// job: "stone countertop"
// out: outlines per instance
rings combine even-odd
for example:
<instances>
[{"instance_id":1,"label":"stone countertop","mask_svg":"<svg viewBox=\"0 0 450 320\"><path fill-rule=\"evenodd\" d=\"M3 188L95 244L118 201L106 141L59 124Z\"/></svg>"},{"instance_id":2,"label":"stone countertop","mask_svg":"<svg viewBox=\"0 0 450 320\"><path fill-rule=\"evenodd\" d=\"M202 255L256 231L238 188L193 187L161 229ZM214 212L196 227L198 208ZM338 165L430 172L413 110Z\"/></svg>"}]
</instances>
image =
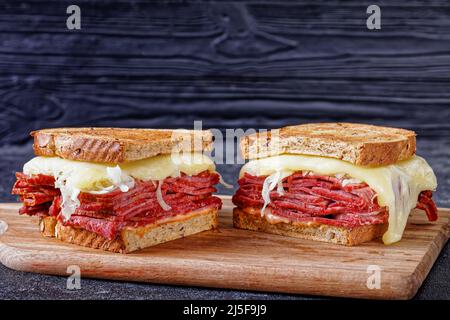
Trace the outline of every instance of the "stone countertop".
<instances>
[{"instance_id":1,"label":"stone countertop","mask_svg":"<svg viewBox=\"0 0 450 320\"><path fill-rule=\"evenodd\" d=\"M66 290L66 277L52 276L13 271L0 264L0 299L315 299L320 297L229 290L134 283L89 279L82 279L80 290ZM439 186L434 196L439 207L449 207L450 173L450 161L448 155L450 148L450 140L447 136L439 139L423 138L418 140L418 146L419 154L425 157L434 169L438 178ZM449 271L450 261L450 249L447 243L422 286L415 297L417 299L450 299L450 275ZM21 164L32 156L30 146L16 149L11 148L3 153L0 163L3 173L0 182L0 199L4 202L15 200L8 194L14 179L13 171L20 170ZM240 166L230 165L219 165L218 169L223 175L226 181L232 182L237 175ZM230 190L220 189L221 193L231 194Z\"/></svg>"}]
</instances>

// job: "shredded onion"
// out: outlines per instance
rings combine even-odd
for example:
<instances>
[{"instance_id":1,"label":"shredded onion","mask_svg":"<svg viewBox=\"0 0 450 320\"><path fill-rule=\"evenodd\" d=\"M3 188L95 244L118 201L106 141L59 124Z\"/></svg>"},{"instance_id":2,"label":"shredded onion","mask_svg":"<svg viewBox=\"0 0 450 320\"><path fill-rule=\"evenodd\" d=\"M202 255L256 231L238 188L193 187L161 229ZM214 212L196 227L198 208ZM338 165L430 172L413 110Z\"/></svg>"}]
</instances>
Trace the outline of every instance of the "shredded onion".
<instances>
[{"instance_id":1,"label":"shredded onion","mask_svg":"<svg viewBox=\"0 0 450 320\"><path fill-rule=\"evenodd\" d=\"M337 173L336 172L335 177L340 180L345 179L343 178L347 175L344 173Z\"/></svg>"},{"instance_id":2,"label":"shredded onion","mask_svg":"<svg viewBox=\"0 0 450 320\"><path fill-rule=\"evenodd\" d=\"M379 195L375 193L372 197L371 199L371 203L373 203L378 196Z\"/></svg>"},{"instance_id":3,"label":"shredded onion","mask_svg":"<svg viewBox=\"0 0 450 320\"><path fill-rule=\"evenodd\" d=\"M282 179L280 179L277 184L277 193L281 195L284 195L284 189Z\"/></svg>"},{"instance_id":4,"label":"shredded onion","mask_svg":"<svg viewBox=\"0 0 450 320\"><path fill-rule=\"evenodd\" d=\"M264 204L261 210L261 216L264 216L264 212L267 206L270 202L270 192L276 187L281 176L281 171L276 171L276 172L268 176L264 181L262 191L262 197L264 201Z\"/></svg>"},{"instance_id":5,"label":"shredded onion","mask_svg":"<svg viewBox=\"0 0 450 320\"><path fill-rule=\"evenodd\" d=\"M158 180L158 186L156 192L156 194L157 200L159 204L162 208L163 210L167 211L171 210L171 208L164 200L162 194L161 187L163 183L164 182L160 180L159 182Z\"/></svg>"},{"instance_id":6,"label":"shredded onion","mask_svg":"<svg viewBox=\"0 0 450 320\"><path fill-rule=\"evenodd\" d=\"M111 185L111 186L100 189L102 190L92 191L90 191L87 193L99 195L108 193L114 191L117 187L113 185Z\"/></svg>"},{"instance_id":7,"label":"shredded onion","mask_svg":"<svg viewBox=\"0 0 450 320\"><path fill-rule=\"evenodd\" d=\"M353 179L353 178L351 179L346 179L342 180L341 184L342 184L343 188L344 187L350 184L357 184L362 183L362 181L358 179Z\"/></svg>"},{"instance_id":8,"label":"shredded onion","mask_svg":"<svg viewBox=\"0 0 450 320\"><path fill-rule=\"evenodd\" d=\"M115 190L119 188L121 192L127 192L134 187L135 183L134 179L131 176L124 174L120 167L118 165L115 167L110 167L106 168L107 176L112 185L102 188L99 190L90 191L87 193L96 194L106 194Z\"/></svg>"},{"instance_id":9,"label":"shredded onion","mask_svg":"<svg viewBox=\"0 0 450 320\"><path fill-rule=\"evenodd\" d=\"M60 172L56 177L55 182L55 188L60 189L62 199L61 208L61 214L66 222L80 205L80 202L78 198L80 191L79 189L74 187L67 177Z\"/></svg>"},{"instance_id":10,"label":"shredded onion","mask_svg":"<svg viewBox=\"0 0 450 320\"><path fill-rule=\"evenodd\" d=\"M264 204L261 210L261 216L264 216L264 212L267 206L270 202L270 193L276 186L277 188L277 192L281 194L284 194L284 190L282 185L282 181L285 177L289 176L294 172L286 170L282 170L284 171L277 171L271 175L266 178L263 184L262 195L263 201L264 199Z\"/></svg>"},{"instance_id":11,"label":"shredded onion","mask_svg":"<svg viewBox=\"0 0 450 320\"><path fill-rule=\"evenodd\" d=\"M108 178L110 179L114 186L118 187L122 192L127 192L132 188L134 187L134 180L131 176L124 174L120 167L118 165L115 167L111 168L109 167L106 169Z\"/></svg>"},{"instance_id":12,"label":"shredded onion","mask_svg":"<svg viewBox=\"0 0 450 320\"><path fill-rule=\"evenodd\" d=\"M302 171L301 175L302 173L302 176L306 176L314 174L310 171Z\"/></svg>"}]
</instances>

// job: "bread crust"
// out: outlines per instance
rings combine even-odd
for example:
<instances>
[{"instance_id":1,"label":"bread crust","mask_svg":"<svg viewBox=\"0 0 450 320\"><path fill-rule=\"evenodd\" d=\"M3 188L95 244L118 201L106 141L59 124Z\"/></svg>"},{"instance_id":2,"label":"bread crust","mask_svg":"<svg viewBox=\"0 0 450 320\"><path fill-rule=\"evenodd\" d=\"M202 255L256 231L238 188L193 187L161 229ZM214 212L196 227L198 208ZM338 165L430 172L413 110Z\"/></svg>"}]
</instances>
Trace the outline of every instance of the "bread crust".
<instances>
[{"instance_id":1,"label":"bread crust","mask_svg":"<svg viewBox=\"0 0 450 320\"><path fill-rule=\"evenodd\" d=\"M46 217L41 217L39 220L39 225L41 233L46 237L54 237L56 224L57 224L57 219L51 216L44 216Z\"/></svg>"},{"instance_id":2,"label":"bread crust","mask_svg":"<svg viewBox=\"0 0 450 320\"><path fill-rule=\"evenodd\" d=\"M161 222L140 227L135 228L129 227L123 229L117 238L110 240L102 236L84 229L65 226L58 221L55 226L53 235L58 239L65 242L91 248L118 253L128 253L165 242L181 238L204 231L214 229L218 227L218 209L203 209L184 215L175 221L167 222Z\"/></svg>"},{"instance_id":3,"label":"bread crust","mask_svg":"<svg viewBox=\"0 0 450 320\"><path fill-rule=\"evenodd\" d=\"M280 222L273 224L270 223L259 214L249 212L255 212L254 208L233 208L233 224L235 228L257 231L286 236L310 240L319 241L348 246L354 246L381 237L387 229L388 224L367 225L350 228L326 225L327 224L302 222L300 223L290 223Z\"/></svg>"},{"instance_id":4,"label":"bread crust","mask_svg":"<svg viewBox=\"0 0 450 320\"><path fill-rule=\"evenodd\" d=\"M169 154L173 152L199 152L211 150L212 146L212 133L208 130L171 130L147 129L102 128L61 128L57 129L46 129L30 132L34 139L33 149L37 156L57 156L66 159L90 162L109 163L119 163L140 160L162 154Z\"/></svg>"},{"instance_id":5,"label":"bread crust","mask_svg":"<svg viewBox=\"0 0 450 320\"><path fill-rule=\"evenodd\" d=\"M255 159L278 155L286 153L293 154L311 155L336 158L361 166L384 166L408 159L414 155L416 150L416 133L409 130L363 124L349 123L313 123L286 127L266 133L257 133L242 137L240 142L241 152L244 159Z\"/></svg>"}]
</instances>

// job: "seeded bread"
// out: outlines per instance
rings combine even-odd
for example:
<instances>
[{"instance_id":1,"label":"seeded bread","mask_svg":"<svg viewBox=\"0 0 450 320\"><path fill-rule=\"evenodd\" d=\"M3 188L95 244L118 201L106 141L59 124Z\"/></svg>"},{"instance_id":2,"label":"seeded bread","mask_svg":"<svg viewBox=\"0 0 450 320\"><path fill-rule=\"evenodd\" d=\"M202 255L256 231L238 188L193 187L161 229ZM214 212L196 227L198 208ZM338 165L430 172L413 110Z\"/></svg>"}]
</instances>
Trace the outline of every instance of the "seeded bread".
<instances>
[{"instance_id":1,"label":"seeded bread","mask_svg":"<svg viewBox=\"0 0 450 320\"><path fill-rule=\"evenodd\" d=\"M133 228L124 228L118 237L113 240L110 240L98 234L83 229L65 226L61 223L50 217L41 219L41 227L44 220L46 229L41 229L44 236L51 236L55 237L61 241L86 247L119 253L127 253L165 242L181 238L204 231L214 229L218 227L218 209L204 209L186 215L175 221L158 224L152 224L141 227ZM51 225L52 219L56 222Z\"/></svg>"},{"instance_id":2,"label":"seeded bread","mask_svg":"<svg viewBox=\"0 0 450 320\"><path fill-rule=\"evenodd\" d=\"M333 226L317 223L309 223L305 222L299 223L291 223L279 222L275 224L271 224L263 217L259 213L258 209L256 213L252 208L246 209L234 208L233 213L233 223L235 228L257 231L286 236L310 240L319 241L349 246L354 246L381 237L387 229L388 224L367 225L351 228Z\"/></svg>"},{"instance_id":3,"label":"seeded bread","mask_svg":"<svg viewBox=\"0 0 450 320\"><path fill-rule=\"evenodd\" d=\"M39 227L42 234L46 237L54 237L55 233L55 228L57 223L57 219L51 216L44 216L46 217L41 217L39 220Z\"/></svg>"},{"instance_id":4,"label":"seeded bread","mask_svg":"<svg viewBox=\"0 0 450 320\"><path fill-rule=\"evenodd\" d=\"M61 128L57 129L46 129L34 131L30 134L34 137L34 153L39 156L57 156L66 159L90 162L109 163L119 163L144 159L161 154L169 154L173 152L199 152L211 150L212 146L212 133L207 130L171 130L147 129L102 128Z\"/></svg>"},{"instance_id":5,"label":"seeded bread","mask_svg":"<svg viewBox=\"0 0 450 320\"><path fill-rule=\"evenodd\" d=\"M242 137L240 142L241 152L244 159L255 159L287 153L319 156L337 158L361 166L384 166L408 159L414 155L416 150L416 135L413 131L402 129L354 123L314 123L286 127L266 133L257 133Z\"/></svg>"}]
</instances>

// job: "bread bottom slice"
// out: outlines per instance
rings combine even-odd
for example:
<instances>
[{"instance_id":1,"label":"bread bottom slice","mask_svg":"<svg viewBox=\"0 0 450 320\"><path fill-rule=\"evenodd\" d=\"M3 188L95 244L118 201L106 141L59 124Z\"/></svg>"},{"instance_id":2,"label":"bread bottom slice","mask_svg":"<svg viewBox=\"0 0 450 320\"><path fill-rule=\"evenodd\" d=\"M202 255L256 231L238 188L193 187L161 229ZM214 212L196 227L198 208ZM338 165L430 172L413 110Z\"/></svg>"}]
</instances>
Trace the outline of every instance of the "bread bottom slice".
<instances>
[{"instance_id":1,"label":"bread bottom slice","mask_svg":"<svg viewBox=\"0 0 450 320\"><path fill-rule=\"evenodd\" d=\"M91 248L100 249L107 251L119 253L127 253L194 234L211 229L217 228L218 224L218 209L203 209L180 216L173 220L162 221L157 223L135 228L127 227L122 230L117 238L110 240L102 236L84 229L65 226L54 218L50 217L43 218L40 223L41 231L44 236L53 236L64 242L70 243ZM50 228L54 225L53 233Z\"/></svg>"},{"instance_id":2,"label":"bread bottom slice","mask_svg":"<svg viewBox=\"0 0 450 320\"><path fill-rule=\"evenodd\" d=\"M291 223L282 222L270 223L258 213L260 211L253 208L234 208L233 213L233 223L235 228L257 231L286 236L298 238L325 242L349 246L354 246L381 237L387 229L388 224L365 225L352 228L316 223L301 222Z\"/></svg>"}]
</instances>

